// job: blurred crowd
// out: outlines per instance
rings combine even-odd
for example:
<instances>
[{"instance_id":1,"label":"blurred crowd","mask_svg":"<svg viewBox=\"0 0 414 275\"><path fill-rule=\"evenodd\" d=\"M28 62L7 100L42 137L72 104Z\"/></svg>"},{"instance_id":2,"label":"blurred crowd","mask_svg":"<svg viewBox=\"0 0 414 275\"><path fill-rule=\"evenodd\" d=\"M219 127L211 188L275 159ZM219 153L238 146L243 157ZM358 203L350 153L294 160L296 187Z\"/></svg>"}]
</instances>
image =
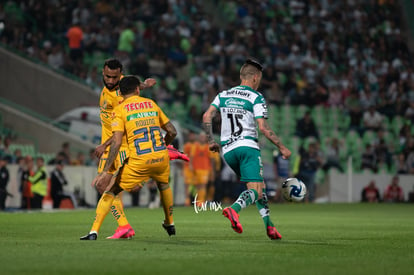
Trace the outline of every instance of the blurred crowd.
<instances>
[{"instance_id":1,"label":"blurred crowd","mask_svg":"<svg viewBox=\"0 0 414 275\"><path fill-rule=\"evenodd\" d=\"M383 0L354 0L342 1L324 0L206 1L198 0L186 1L182 0L132 1L87 0L83 1L53 0L25 1L11 0L0 3L0 39L2 43L50 66L78 76L99 92L102 86L100 71L104 58L112 56L119 58L124 65L126 73L158 78L158 85L147 93L163 106L183 106L170 111L186 110L187 123L200 127L201 114L218 91L239 84L239 65L248 56L254 56L264 64L263 81L260 90L265 96L270 106L277 110L289 106L305 106L309 112L288 118L294 120L293 130L286 138L297 137L301 140L296 153L302 158L296 163L292 160L290 171L296 175L334 167L344 172L344 155L358 153L358 169L367 169L377 172L384 166L392 173L414 173L414 69L399 1ZM348 119L345 127L337 127L341 132L335 136L330 132L322 133L315 114L321 107L328 116L335 110ZM354 148L355 140L364 140L361 144ZM310 142L302 142L310 137L315 138Z\"/></svg>"}]
</instances>

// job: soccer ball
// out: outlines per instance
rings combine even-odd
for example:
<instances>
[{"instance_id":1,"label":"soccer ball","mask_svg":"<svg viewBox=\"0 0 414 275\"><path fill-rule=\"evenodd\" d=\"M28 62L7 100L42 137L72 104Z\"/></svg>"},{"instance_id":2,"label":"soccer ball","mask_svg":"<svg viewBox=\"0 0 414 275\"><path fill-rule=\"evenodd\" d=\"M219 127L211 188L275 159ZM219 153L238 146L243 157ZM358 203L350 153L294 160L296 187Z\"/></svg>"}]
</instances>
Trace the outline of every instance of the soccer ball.
<instances>
[{"instance_id":1,"label":"soccer ball","mask_svg":"<svg viewBox=\"0 0 414 275\"><path fill-rule=\"evenodd\" d=\"M282 189L282 194L284 198L288 201L298 202L302 201L306 194L307 190L305 184L300 180L296 178L288 178L283 182Z\"/></svg>"}]
</instances>

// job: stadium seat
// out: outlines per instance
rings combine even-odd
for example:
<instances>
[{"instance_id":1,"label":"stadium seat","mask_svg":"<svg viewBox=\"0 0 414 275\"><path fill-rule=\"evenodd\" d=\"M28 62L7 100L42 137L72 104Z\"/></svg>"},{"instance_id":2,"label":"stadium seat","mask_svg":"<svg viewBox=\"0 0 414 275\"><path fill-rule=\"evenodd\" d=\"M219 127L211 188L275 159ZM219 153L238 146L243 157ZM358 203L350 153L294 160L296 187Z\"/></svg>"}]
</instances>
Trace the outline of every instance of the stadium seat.
<instances>
[{"instance_id":1,"label":"stadium seat","mask_svg":"<svg viewBox=\"0 0 414 275\"><path fill-rule=\"evenodd\" d=\"M296 120L299 119L303 118L304 114L309 110L310 110L308 106L304 105L299 105L298 107L297 105L295 112L295 116Z\"/></svg>"}]
</instances>

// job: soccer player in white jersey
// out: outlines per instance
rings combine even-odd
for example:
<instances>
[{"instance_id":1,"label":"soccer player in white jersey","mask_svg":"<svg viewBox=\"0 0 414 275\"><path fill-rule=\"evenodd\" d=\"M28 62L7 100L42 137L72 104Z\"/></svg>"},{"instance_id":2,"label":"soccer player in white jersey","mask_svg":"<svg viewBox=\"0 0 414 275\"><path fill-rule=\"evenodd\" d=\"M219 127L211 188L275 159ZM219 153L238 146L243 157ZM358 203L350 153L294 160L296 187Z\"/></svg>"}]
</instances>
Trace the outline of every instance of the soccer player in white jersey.
<instances>
[{"instance_id":1,"label":"soccer player in white jersey","mask_svg":"<svg viewBox=\"0 0 414 275\"><path fill-rule=\"evenodd\" d=\"M291 154L290 150L284 146L280 139L269 126L266 120L268 115L266 102L262 94L257 90L261 82L263 66L254 59L249 59L241 66L240 73L241 84L228 90L220 92L215 98L203 116L203 127L208 136L210 150L215 151L220 151L220 145L214 141L212 130L212 120L218 110L221 115L221 133L220 138L223 155L225 160L238 176L242 182L246 183L247 190L241 193L238 199L231 206L223 209L223 215L228 218L234 231L238 233L242 233L243 229L239 219L239 212L244 208L251 204L255 203L263 219L268 237L271 239L281 239L282 237L277 230L270 219L265 184L263 180L263 168L258 140L257 124L260 131L263 134L277 147L284 158L289 158Z\"/></svg>"}]
</instances>

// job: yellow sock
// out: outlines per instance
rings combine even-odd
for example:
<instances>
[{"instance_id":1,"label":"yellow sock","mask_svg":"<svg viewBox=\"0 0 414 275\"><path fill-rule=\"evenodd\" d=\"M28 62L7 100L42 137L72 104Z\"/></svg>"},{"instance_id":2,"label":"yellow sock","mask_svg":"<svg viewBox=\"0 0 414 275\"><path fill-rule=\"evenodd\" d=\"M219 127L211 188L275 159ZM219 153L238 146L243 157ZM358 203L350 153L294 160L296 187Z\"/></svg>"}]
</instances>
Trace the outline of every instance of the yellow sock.
<instances>
[{"instance_id":1,"label":"yellow sock","mask_svg":"<svg viewBox=\"0 0 414 275\"><path fill-rule=\"evenodd\" d=\"M197 201L201 202L201 203L205 202L206 198L206 187L204 186L205 187L201 187L198 191L198 196Z\"/></svg>"},{"instance_id":2,"label":"yellow sock","mask_svg":"<svg viewBox=\"0 0 414 275\"><path fill-rule=\"evenodd\" d=\"M111 212L118 224L118 226L124 226L129 224L129 223L125 215L122 200L122 193L119 193L114 199L111 208Z\"/></svg>"},{"instance_id":3,"label":"yellow sock","mask_svg":"<svg viewBox=\"0 0 414 275\"><path fill-rule=\"evenodd\" d=\"M166 188L168 189L160 190L160 198L162 203L165 216L165 221L163 221L167 224L173 224L173 198L172 191L170 187Z\"/></svg>"},{"instance_id":4,"label":"yellow sock","mask_svg":"<svg viewBox=\"0 0 414 275\"><path fill-rule=\"evenodd\" d=\"M106 216L110 210L112 203L114 199L114 195L111 193L105 192L100 199L96 208L96 214L94 222L91 229L91 232L95 232L98 233L101 226Z\"/></svg>"}]
</instances>

